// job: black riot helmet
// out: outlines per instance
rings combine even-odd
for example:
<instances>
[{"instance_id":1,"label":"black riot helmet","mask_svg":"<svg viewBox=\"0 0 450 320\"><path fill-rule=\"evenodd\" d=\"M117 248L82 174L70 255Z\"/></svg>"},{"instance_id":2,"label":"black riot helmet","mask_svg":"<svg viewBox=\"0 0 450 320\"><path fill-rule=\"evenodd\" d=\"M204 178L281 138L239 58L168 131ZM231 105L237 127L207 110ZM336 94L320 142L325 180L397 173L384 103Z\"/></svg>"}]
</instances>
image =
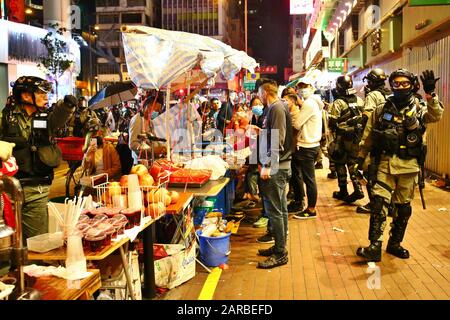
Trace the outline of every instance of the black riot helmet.
<instances>
[{"instance_id":1,"label":"black riot helmet","mask_svg":"<svg viewBox=\"0 0 450 320\"><path fill-rule=\"evenodd\" d=\"M394 89L393 85L394 83L394 79L401 76L408 78L412 85L414 85L416 77L414 74L405 69L398 69L391 74L389 78L389 83L392 89Z\"/></svg>"},{"instance_id":2,"label":"black riot helmet","mask_svg":"<svg viewBox=\"0 0 450 320\"><path fill-rule=\"evenodd\" d=\"M48 93L52 92L52 84L48 81L38 77L30 76L22 76L15 81L13 88L13 95L16 100L21 101L21 95L23 92L27 92L31 93L40 92Z\"/></svg>"},{"instance_id":3,"label":"black riot helmet","mask_svg":"<svg viewBox=\"0 0 450 320\"><path fill-rule=\"evenodd\" d=\"M382 86L384 86L385 82L388 78L384 71L380 68L375 68L370 71L363 79L363 80L367 80L369 88L373 89L378 88Z\"/></svg>"},{"instance_id":4,"label":"black riot helmet","mask_svg":"<svg viewBox=\"0 0 450 320\"><path fill-rule=\"evenodd\" d=\"M413 95L416 80L416 76L412 73L405 69L398 69L391 74L389 78L389 82L392 89L393 95L394 93L394 98L399 104L401 106L407 105L410 102ZM405 77L407 78L410 85L407 86L408 83L398 82L395 79L399 77Z\"/></svg>"},{"instance_id":5,"label":"black riot helmet","mask_svg":"<svg viewBox=\"0 0 450 320\"><path fill-rule=\"evenodd\" d=\"M336 83L336 91L338 95L343 96L349 96L355 94L356 94L356 90L353 87L353 81L351 77L352 76L345 75L347 76L341 76L337 78Z\"/></svg>"}]
</instances>

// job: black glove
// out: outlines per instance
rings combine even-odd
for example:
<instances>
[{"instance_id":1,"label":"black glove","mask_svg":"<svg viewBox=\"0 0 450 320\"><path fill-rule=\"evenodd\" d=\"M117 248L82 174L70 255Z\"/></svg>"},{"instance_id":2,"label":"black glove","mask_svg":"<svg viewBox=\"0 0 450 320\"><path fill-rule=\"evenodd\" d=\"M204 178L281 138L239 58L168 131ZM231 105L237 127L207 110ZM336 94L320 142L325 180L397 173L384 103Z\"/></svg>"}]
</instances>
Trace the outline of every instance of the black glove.
<instances>
[{"instance_id":1,"label":"black glove","mask_svg":"<svg viewBox=\"0 0 450 320\"><path fill-rule=\"evenodd\" d=\"M438 78L436 79L433 71L431 70L427 70L423 72L422 76L420 76L420 78L422 82L425 93L430 94L435 91L436 86L436 82L441 78Z\"/></svg>"},{"instance_id":2,"label":"black glove","mask_svg":"<svg viewBox=\"0 0 450 320\"><path fill-rule=\"evenodd\" d=\"M69 107L71 108L75 108L78 104L78 101L76 97L72 95L66 95L64 99L64 103Z\"/></svg>"}]
</instances>

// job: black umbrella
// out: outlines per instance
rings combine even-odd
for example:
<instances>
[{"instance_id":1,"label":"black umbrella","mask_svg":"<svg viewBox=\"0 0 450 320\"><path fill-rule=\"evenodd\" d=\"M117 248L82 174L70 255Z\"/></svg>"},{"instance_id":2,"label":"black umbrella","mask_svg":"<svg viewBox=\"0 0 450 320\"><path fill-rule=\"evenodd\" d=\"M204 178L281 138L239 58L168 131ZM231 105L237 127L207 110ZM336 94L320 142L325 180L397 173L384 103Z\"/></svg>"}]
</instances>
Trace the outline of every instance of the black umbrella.
<instances>
[{"instance_id":1,"label":"black umbrella","mask_svg":"<svg viewBox=\"0 0 450 320\"><path fill-rule=\"evenodd\" d=\"M133 83L129 82L125 82L121 83L116 83L106 87L99 91L95 96L90 99L89 104L89 109L94 110L118 104L122 102L127 101L134 99L137 93L137 89Z\"/></svg>"}]
</instances>

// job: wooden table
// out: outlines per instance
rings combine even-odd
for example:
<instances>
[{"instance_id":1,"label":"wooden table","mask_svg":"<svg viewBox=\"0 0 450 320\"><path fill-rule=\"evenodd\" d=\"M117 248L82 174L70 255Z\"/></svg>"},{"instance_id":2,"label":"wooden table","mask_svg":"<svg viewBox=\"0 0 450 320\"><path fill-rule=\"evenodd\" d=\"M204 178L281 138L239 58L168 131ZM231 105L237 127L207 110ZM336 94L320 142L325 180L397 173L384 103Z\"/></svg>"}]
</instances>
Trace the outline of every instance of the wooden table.
<instances>
[{"instance_id":1,"label":"wooden table","mask_svg":"<svg viewBox=\"0 0 450 320\"><path fill-rule=\"evenodd\" d=\"M166 208L166 214L172 214L170 215L178 214L186 209L194 198L194 194L189 192L186 193L182 192L184 193L180 193L180 197L179 201L175 204L171 205L170 206ZM169 191L173 191L176 189L173 189L169 188Z\"/></svg>"},{"instance_id":2,"label":"wooden table","mask_svg":"<svg viewBox=\"0 0 450 320\"><path fill-rule=\"evenodd\" d=\"M139 232L143 232L144 242L144 282L143 295L147 298L152 298L156 296L156 291L154 270L153 245L153 240L154 224L156 220L147 218L143 224L139 227ZM131 296L134 301L133 287L124 251L124 246L131 240L127 237L125 237L120 240L114 242L109 246L104 247L101 251L95 252L85 249L85 256L87 261L94 261L103 260L117 250L119 249L127 281L127 285L130 291ZM28 260L58 261L66 259L66 252L65 247L63 247L44 253L28 252Z\"/></svg>"},{"instance_id":3,"label":"wooden table","mask_svg":"<svg viewBox=\"0 0 450 320\"><path fill-rule=\"evenodd\" d=\"M218 195L227 185L230 181L230 178L222 178L216 181L209 181L207 184L200 188L187 188L186 190L183 188L171 188L169 187L170 190L179 192L180 193L186 192L191 193L196 197L214 197Z\"/></svg>"},{"instance_id":4,"label":"wooden table","mask_svg":"<svg viewBox=\"0 0 450 320\"><path fill-rule=\"evenodd\" d=\"M88 270L92 275L79 281L70 281L52 276L46 277L39 277L33 287L35 289L39 291L42 295L42 300L90 300L94 293L101 288L101 282L100 271L96 269Z\"/></svg>"}]
</instances>

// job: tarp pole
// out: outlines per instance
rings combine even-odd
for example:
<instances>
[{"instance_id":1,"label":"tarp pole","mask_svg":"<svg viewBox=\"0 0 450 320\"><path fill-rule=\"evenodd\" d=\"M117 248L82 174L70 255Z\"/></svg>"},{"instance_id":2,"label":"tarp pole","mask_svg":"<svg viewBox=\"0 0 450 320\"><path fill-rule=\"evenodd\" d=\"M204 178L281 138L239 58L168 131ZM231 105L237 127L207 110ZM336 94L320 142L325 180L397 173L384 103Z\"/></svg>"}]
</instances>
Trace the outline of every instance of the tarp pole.
<instances>
[{"instance_id":1,"label":"tarp pole","mask_svg":"<svg viewBox=\"0 0 450 320\"><path fill-rule=\"evenodd\" d=\"M166 141L167 156L167 160L170 161L171 161L171 147L170 136L168 126L169 122L170 104L170 95L171 97L170 89L171 85L169 84L167 85L166 98L166 112L165 123L166 137L167 143Z\"/></svg>"}]
</instances>

